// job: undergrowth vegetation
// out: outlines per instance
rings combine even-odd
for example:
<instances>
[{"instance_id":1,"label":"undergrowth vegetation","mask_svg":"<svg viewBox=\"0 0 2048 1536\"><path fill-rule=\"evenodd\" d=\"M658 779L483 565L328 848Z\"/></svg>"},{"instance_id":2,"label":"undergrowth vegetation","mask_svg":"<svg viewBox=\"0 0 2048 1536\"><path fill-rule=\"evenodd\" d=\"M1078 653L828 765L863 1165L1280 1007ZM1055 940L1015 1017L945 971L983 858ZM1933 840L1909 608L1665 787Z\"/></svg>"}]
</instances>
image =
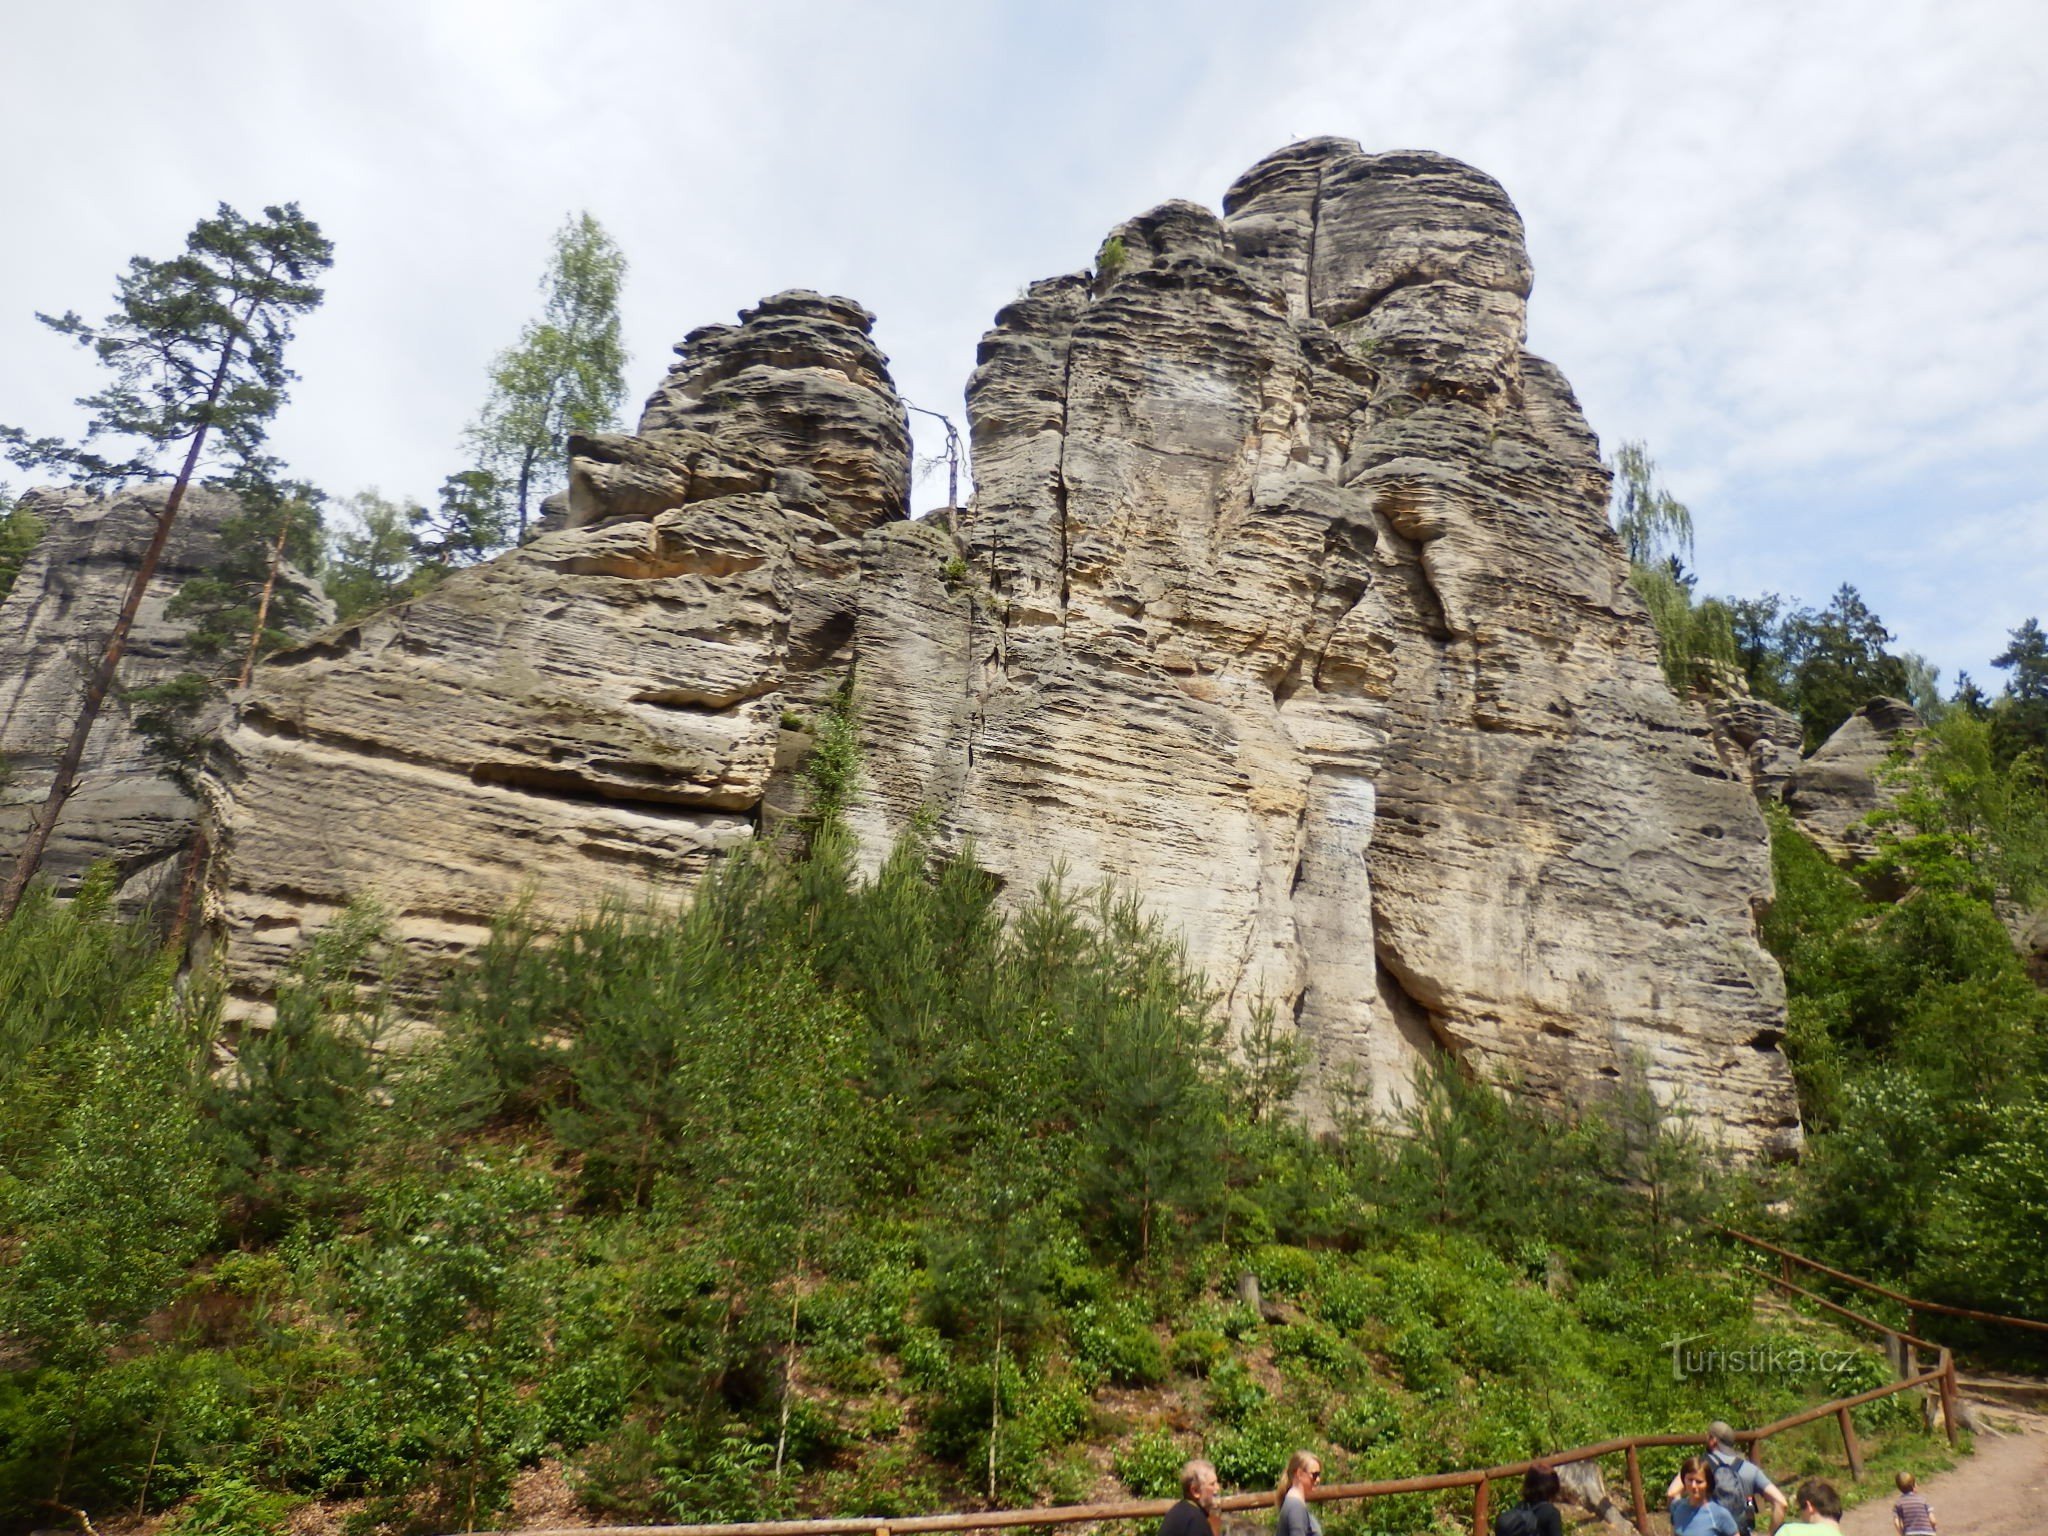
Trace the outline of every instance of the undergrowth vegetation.
<instances>
[{"instance_id":1,"label":"undergrowth vegetation","mask_svg":"<svg viewBox=\"0 0 2048 1536\"><path fill-rule=\"evenodd\" d=\"M1895 770L1901 793L1883 819L1880 855L1852 876L1837 869L1782 816L1772 829L1777 895L1764 935L1785 968L1790 1004L1790 1051L1810 1140L1790 1232L1806 1250L1861 1272L1892 1277L1918 1297L2048 1319L2048 999L2020 961L1999 910L2022 913L2048 899L2048 790L2036 752L1999 762L1992 723L1959 710L1919 737ZM2015 1340L1987 1335L1983 1344L2011 1348Z\"/></svg>"},{"instance_id":2,"label":"undergrowth vegetation","mask_svg":"<svg viewBox=\"0 0 2048 1536\"><path fill-rule=\"evenodd\" d=\"M605 910L546 940L515 912L444 996L430 1043L395 1051L377 915L354 911L313 942L278 992L274 1026L241 1032L225 1069L218 999L108 914L103 881L66 908L35 897L0 935L0 1525L169 1509L193 1536L282 1531L299 1503L330 1500L358 1530L468 1530L507 1519L524 1476L562 1476L586 1511L618 1520L704 1520L832 1511L890 1515L968 1504L1169 1491L1180 1460L1201 1449L1233 1487L1269 1487L1293 1447L1322 1449L1336 1478L1391 1478L1508 1460L1630 1431L1696 1431L1714 1416L1752 1422L1884 1381L1883 1361L1806 1318L1765 1310L1700 1234L1732 1183L1640 1084L1569 1123L1446 1069L1416 1079L1404 1123L1311 1134L1287 1111L1303 1061L1272 1020L1227 1052L1214 1000L1128 896L1047 885L1005 918L989 876L913 837L865 879L837 818L830 722L817 785L825 810L795 853L733 859L682 914ZM1428 1496L1331 1514L1332 1533L1407 1532L1435 1518ZM1729 1357L1768 1351L1773 1369L1675 1373L1669 1341L1705 1338ZM1919 1437L1914 1410L1896 1398L1856 1411L1866 1435ZM1830 1454L1815 1440L1771 1468L1787 1478Z\"/></svg>"}]
</instances>

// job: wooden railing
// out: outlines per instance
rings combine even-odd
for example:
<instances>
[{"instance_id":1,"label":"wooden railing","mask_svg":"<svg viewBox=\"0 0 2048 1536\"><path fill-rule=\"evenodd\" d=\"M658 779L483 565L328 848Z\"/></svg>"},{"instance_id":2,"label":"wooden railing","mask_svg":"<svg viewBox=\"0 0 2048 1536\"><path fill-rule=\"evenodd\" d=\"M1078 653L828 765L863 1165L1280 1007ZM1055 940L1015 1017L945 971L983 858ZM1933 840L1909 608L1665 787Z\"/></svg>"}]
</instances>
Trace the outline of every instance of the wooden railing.
<instances>
[{"instance_id":1,"label":"wooden railing","mask_svg":"<svg viewBox=\"0 0 2048 1536\"><path fill-rule=\"evenodd\" d=\"M1716 1228L1726 1237L1779 1258L1780 1275L1773 1283L1790 1288L1792 1267L1797 1266L1895 1302L1905 1308L1910 1320L1920 1315L1954 1317L1977 1322L2048 1334L2048 1322L1992 1313L1909 1297L1879 1284L1832 1267L1765 1240L1724 1226ZM1898 1333L1887 1325L1857 1319L1886 1333ZM1823 1301L1838 1313L1845 1310ZM1812 1291L1800 1293L1813 1298Z\"/></svg>"},{"instance_id":2,"label":"wooden railing","mask_svg":"<svg viewBox=\"0 0 2048 1536\"><path fill-rule=\"evenodd\" d=\"M1957 1444L1957 1383L1954 1357L1947 1348L1854 1311L1792 1282L1789 1272L1796 1263L1894 1299L1914 1309L2048 1329L2048 1325L1921 1303L1725 1227L1725 1235L1781 1257L1781 1274L1762 1278L1884 1338L1899 1379L1887 1385L1818 1405L1735 1436L1753 1461L1768 1440L1798 1427L1832 1417L1837 1421L1849 1474L1859 1481L1864 1474L1863 1452L1851 1419L1854 1408L1905 1392L1928 1391L1937 1395L1949 1444ZM1026 1509L968 1512L897 1518L856 1517L684 1525L624 1526L522 1531L515 1536L909 1536L913 1533L975 1531L1161 1518L1175 1501L1152 1499ZM1643 1450L1700 1445L1699 1435L1649 1434L1622 1437L1510 1464L1403 1479L1324 1485L1306 1495L1311 1501L1360 1500L1471 1488L1473 1536L1484 1536L1490 1529L1492 1483L1523 1477L1538 1461L1555 1468L1618 1454L1624 1456L1629 1500L1636 1530L1649 1536L1652 1519L1639 1456ZM1225 1512L1274 1507L1281 1495L1263 1492L1222 1497L1217 1506ZM1918 1351L1930 1351L1937 1361L1931 1370L1919 1370Z\"/></svg>"}]
</instances>

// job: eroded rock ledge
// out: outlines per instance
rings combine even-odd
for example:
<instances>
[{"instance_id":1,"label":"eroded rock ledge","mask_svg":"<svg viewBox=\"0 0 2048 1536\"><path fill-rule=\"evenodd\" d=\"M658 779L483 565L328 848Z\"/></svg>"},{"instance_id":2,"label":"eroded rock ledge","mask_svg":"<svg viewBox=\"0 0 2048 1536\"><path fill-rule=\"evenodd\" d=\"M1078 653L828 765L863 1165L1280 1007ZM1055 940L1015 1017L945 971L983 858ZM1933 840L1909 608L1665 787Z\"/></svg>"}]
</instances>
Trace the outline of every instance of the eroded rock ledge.
<instances>
[{"instance_id":1,"label":"eroded rock ledge","mask_svg":"<svg viewBox=\"0 0 2048 1536\"><path fill-rule=\"evenodd\" d=\"M403 981L417 989L486 937L492 918L523 899L541 924L564 922L611 892L636 901L680 897L719 853L753 837L790 703L827 693L848 666L860 538L879 522L904 516L909 434L865 311L845 300L789 292L743 315L741 325L694 331L633 435L578 440L567 527L394 607L327 634L262 666L222 737L208 781L217 852L210 889L212 930L238 1003L259 1012L300 940L359 896L379 901L411 960Z\"/></svg>"},{"instance_id":2,"label":"eroded rock ledge","mask_svg":"<svg viewBox=\"0 0 2048 1536\"><path fill-rule=\"evenodd\" d=\"M1313 1043L1317 1104L1354 1078L1389 1104L1418 1059L1445 1049L1564 1104L1639 1072L1745 1153L1796 1142L1780 980L1753 927L1770 882L1763 824L1744 781L1715 755L1704 716L1672 699L1610 529L1597 447L1562 376L1522 349L1530 272L1518 216L1498 184L1454 160L1321 138L1288 147L1240 178L1217 213L1175 201L1120 226L1113 269L1040 281L996 317L968 389L977 494L953 515L906 523L904 417L858 306L799 293L692 336L635 434L579 443L567 529L266 667L222 744L215 924L240 994L256 1003L301 934L358 893L382 898L424 973L480 940L491 914L525 891L544 920L565 917L608 888L680 896L716 854L749 837L775 774L781 710L856 675L868 783L860 830L876 854L922 810L1017 891L1062 865L1073 880L1126 880L1185 938L1239 1023L1270 1007Z\"/></svg>"}]
</instances>

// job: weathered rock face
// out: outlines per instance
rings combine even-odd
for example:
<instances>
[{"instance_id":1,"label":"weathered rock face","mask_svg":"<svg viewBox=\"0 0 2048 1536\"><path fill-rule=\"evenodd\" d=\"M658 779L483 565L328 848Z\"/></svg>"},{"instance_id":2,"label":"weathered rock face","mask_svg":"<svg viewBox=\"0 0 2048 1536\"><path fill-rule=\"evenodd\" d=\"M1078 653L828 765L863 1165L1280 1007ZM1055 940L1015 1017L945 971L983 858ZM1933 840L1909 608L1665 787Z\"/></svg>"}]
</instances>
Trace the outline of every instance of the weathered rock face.
<instances>
[{"instance_id":1,"label":"weathered rock face","mask_svg":"<svg viewBox=\"0 0 2048 1536\"><path fill-rule=\"evenodd\" d=\"M639 900L684 894L715 855L751 838L776 765L785 706L830 690L847 665L861 535L904 511L909 437L866 313L847 301L794 292L767 301L735 326L693 332L634 435L578 440L565 528L265 664L233 714L206 782L217 832L210 919L235 997L258 1011L300 937L361 896L381 902L414 963L407 979L424 986L439 963L480 943L494 917L525 896L541 923L564 921L611 891Z\"/></svg>"},{"instance_id":2,"label":"weathered rock face","mask_svg":"<svg viewBox=\"0 0 2048 1536\"><path fill-rule=\"evenodd\" d=\"M0 753L12 768L0 791L0 860L10 869L73 728L89 671L98 663L168 491L160 485L104 499L76 490L33 490L22 502L47 528L0 610ZM238 510L232 498L197 488L188 494L137 617L117 680L88 741L78 784L60 816L41 868L61 892L72 888L89 863L107 859L116 868L122 907L128 911L170 895L197 822L198 805L150 759L121 691L165 681L191 667L182 644L187 626L165 616L165 607L185 580L210 568L219 554L219 527Z\"/></svg>"},{"instance_id":3,"label":"weathered rock face","mask_svg":"<svg viewBox=\"0 0 2048 1536\"><path fill-rule=\"evenodd\" d=\"M1862 863L1876 850L1876 830L1865 823L1869 814L1896 799L1897 787L1880 781L1879 772L1903 734L1921 729L1924 722L1910 704L1894 698L1876 698L1852 714L1812 755L1795 766L1783 785L1782 797L1795 822L1832 860L1845 865Z\"/></svg>"},{"instance_id":4,"label":"weathered rock face","mask_svg":"<svg viewBox=\"0 0 2048 1536\"><path fill-rule=\"evenodd\" d=\"M1042 282L998 315L969 388L978 494L958 523L962 578L943 528L888 527L869 539L857 646L872 846L879 848L922 807L1015 887L1053 871L1129 881L1186 940L1240 1021L1271 1006L1312 1040L1323 1088L1357 1074L1386 1102L1422 1055L1445 1048L1560 1102L1640 1068L1661 1093L1689 1100L1731 1144L1755 1151L1797 1139L1778 973L1753 932L1770 881L1763 827L1744 782L1717 761L1704 718L1671 697L1605 515L1606 483L1593 438L1557 370L1521 350L1529 270L1517 214L1497 184L1456 161L1321 139L1273 155L1230 189L1223 216L1175 202L1120 227L1121 269Z\"/></svg>"},{"instance_id":5,"label":"weathered rock face","mask_svg":"<svg viewBox=\"0 0 2048 1536\"><path fill-rule=\"evenodd\" d=\"M1787 710L1765 701L1746 697L1726 700L1714 707L1711 718L1714 745L1726 766L1747 784L1760 801L1781 799L1787 782L1800 763L1804 731L1798 718Z\"/></svg>"},{"instance_id":6,"label":"weathered rock face","mask_svg":"<svg viewBox=\"0 0 2048 1536\"><path fill-rule=\"evenodd\" d=\"M1268 1007L1313 1042L1320 1102L1349 1077L1391 1102L1416 1062L1446 1049L1563 1104L1637 1071L1749 1153L1797 1141L1778 974L1753 932L1770 881L1762 823L1744 779L1717 760L1704 716L1672 699L1605 513L1606 474L1565 380L1521 346L1530 273L1517 214L1497 184L1453 160L1316 139L1269 157L1230 190L1223 214L1172 202L1119 228L1117 270L1041 281L997 317L969 387L978 487L970 508L906 523L904 418L856 306L794 294L692 337L635 434L580 442L562 531L267 666L226 735L217 776L217 926L239 994L257 1002L301 933L357 894L381 896L422 967L477 943L493 913L524 891L544 921L569 915L609 888L680 895L716 853L750 837L790 741L776 728L785 701L814 702L852 667L861 704L867 793L859 829L875 857L923 811L1017 892L1055 871L1127 881L1186 942L1241 1024Z\"/></svg>"}]
</instances>

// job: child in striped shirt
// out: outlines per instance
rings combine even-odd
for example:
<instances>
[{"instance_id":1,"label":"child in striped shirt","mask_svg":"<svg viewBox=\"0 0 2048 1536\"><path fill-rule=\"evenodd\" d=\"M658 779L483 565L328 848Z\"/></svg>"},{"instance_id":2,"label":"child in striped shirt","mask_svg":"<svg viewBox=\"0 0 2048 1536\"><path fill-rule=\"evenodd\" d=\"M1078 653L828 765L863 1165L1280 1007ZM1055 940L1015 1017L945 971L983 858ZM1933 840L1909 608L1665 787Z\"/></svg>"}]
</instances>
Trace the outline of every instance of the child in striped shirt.
<instances>
[{"instance_id":1,"label":"child in striped shirt","mask_svg":"<svg viewBox=\"0 0 2048 1536\"><path fill-rule=\"evenodd\" d=\"M1917 1493L1915 1475L1901 1470L1895 1477L1900 1496L1894 1504L1894 1524L1899 1536L1935 1536L1937 1525L1930 1506L1924 1498Z\"/></svg>"}]
</instances>

